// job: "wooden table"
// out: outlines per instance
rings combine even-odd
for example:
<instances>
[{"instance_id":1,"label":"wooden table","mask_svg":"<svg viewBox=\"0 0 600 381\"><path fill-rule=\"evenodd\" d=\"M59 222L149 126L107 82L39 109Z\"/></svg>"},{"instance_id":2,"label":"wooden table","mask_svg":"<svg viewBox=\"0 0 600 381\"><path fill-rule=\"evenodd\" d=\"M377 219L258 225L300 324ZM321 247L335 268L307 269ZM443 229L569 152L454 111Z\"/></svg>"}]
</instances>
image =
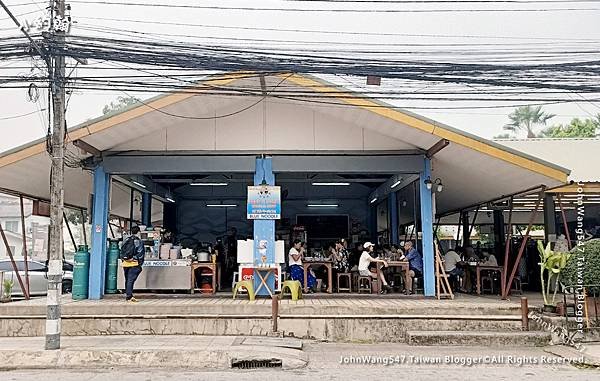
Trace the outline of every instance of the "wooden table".
<instances>
[{"instance_id":1,"label":"wooden table","mask_svg":"<svg viewBox=\"0 0 600 381\"><path fill-rule=\"evenodd\" d=\"M476 267L476 281L477 295L481 295L481 271L484 270L492 271L496 271L500 272L501 286L501 290L502 294L500 295L504 295L504 290L505 286L503 280L502 282L504 270L502 266L493 266L477 264Z\"/></svg>"},{"instance_id":2,"label":"wooden table","mask_svg":"<svg viewBox=\"0 0 600 381\"><path fill-rule=\"evenodd\" d=\"M304 278L304 292L307 293L308 291L308 284L307 286L308 278L308 273L310 266L315 265L320 266L324 266L327 268L328 276L328 284L327 293L331 294L333 289L332 286L333 281L332 272L332 268L333 262L328 260L315 260L309 261L303 260Z\"/></svg>"},{"instance_id":3,"label":"wooden table","mask_svg":"<svg viewBox=\"0 0 600 381\"><path fill-rule=\"evenodd\" d=\"M409 274L409 262L407 261L388 261L388 267L399 267L403 272L404 270L405 280L405 289L408 289L408 286L412 280Z\"/></svg>"},{"instance_id":4,"label":"wooden table","mask_svg":"<svg viewBox=\"0 0 600 381\"><path fill-rule=\"evenodd\" d=\"M207 262L196 262L191 264L191 291L192 295L196 290L202 290L197 288L196 287L196 277L195 273L196 269L201 268L206 268L211 270L212 286L211 294L215 294L218 288L220 288L221 268L217 263Z\"/></svg>"}]
</instances>

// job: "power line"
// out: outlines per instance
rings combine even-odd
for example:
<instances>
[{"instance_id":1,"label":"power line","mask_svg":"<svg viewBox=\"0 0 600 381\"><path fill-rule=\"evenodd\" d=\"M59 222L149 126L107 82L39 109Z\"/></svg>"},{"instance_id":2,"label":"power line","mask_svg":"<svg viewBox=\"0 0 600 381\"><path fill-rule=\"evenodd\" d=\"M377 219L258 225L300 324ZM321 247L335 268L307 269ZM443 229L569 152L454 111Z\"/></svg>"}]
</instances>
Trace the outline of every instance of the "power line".
<instances>
[{"instance_id":1,"label":"power line","mask_svg":"<svg viewBox=\"0 0 600 381\"><path fill-rule=\"evenodd\" d=\"M250 27L200 24L160 21L162 20L145 20L83 16L79 16L78 19L135 23L158 25L163 25L193 27L239 30L265 31L299 33L322 34L349 35L360 36L391 36L414 37L441 38L496 39L517 40L521 41L526 40L541 40L554 42L558 41L573 42L582 41L598 43L598 39L587 39L583 38L571 39L566 39L562 37L528 37L506 36L465 35L422 34L403 33L367 32L345 31L323 30L293 29L285 28Z\"/></svg>"},{"instance_id":2,"label":"power line","mask_svg":"<svg viewBox=\"0 0 600 381\"><path fill-rule=\"evenodd\" d=\"M159 3L138 3L119 1L107 1L87 0L83 1L79 0L73 0L69 3L90 4L113 6L150 7L160 7L173 9L177 8L188 9L217 10L240 11L287 12L326 13L336 12L334 13L464 13L487 12L553 12L576 11L600 11L600 8L541 8L531 9L523 8L507 9L499 8L443 9L375 9L369 8L363 9L335 8L322 9L324 8L297 8L253 7L244 7L240 6L230 7L206 5L177 4Z\"/></svg>"},{"instance_id":3,"label":"power line","mask_svg":"<svg viewBox=\"0 0 600 381\"><path fill-rule=\"evenodd\" d=\"M23 114L10 116L8 117L4 117L0 118L0 120L8 120L20 118L25 117L43 111L47 110L44 108L45 109L38 110Z\"/></svg>"}]
</instances>

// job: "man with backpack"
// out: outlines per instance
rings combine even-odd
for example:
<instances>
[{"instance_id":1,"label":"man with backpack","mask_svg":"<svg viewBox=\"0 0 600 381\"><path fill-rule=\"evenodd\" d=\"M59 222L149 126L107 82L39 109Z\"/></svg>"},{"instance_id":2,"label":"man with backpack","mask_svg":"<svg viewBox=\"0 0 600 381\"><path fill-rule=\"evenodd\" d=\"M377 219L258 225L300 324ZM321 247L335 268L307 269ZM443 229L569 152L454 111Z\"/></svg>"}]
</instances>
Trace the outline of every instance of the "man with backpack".
<instances>
[{"instance_id":1,"label":"man with backpack","mask_svg":"<svg viewBox=\"0 0 600 381\"><path fill-rule=\"evenodd\" d=\"M140 238L140 228L134 225L131 229L131 235L123 243L120 254L120 258L122 261L122 266L124 270L125 281L126 301L136 303L137 299L133 297L134 284L142 270L142 266L144 261L145 250L143 242Z\"/></svg>"}]
</instances>

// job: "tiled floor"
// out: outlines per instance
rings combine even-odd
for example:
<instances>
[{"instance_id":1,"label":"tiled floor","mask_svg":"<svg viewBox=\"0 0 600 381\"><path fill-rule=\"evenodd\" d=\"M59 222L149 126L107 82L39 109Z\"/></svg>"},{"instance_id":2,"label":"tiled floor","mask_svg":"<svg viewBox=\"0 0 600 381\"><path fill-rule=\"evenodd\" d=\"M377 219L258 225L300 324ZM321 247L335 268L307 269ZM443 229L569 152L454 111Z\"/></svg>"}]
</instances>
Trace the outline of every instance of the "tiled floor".
<instances>
[{"instance_id":1,"label":"tiled floor","mask_svg":"<svg viewBox=\"0 0 600 381\"><path fill-rule=\"evenodd\" d=\"M412 307L451 307L463 308L486 307L503 307L520 305L520 296L513 297L509 300L502 301L498 296L481 296L458 294L454 300L441 300L425 298L417 296L390 295L386 296L359 295L353 294L335 294L331 295L321 294L307 296L303 299L296 302L286 299L280 301L281 305L294 304L298 305L353 306L404 307L408 309ZM140 301L137 305L167 306L242 305L250 304L263 305L271 305L271 299L259 298L253 302L248 301L244 295L233 301L229 293L221 293L210 297L204 296L164 295L139 295ZM109 306L113 304L123 305L123 298L119 295L111 295L101 300L85 300L73 301L70 295L63 295L62 300L62 305L71 307L78 306ZM24 300L14 302L0 306L0 315L4 308L10 307L43 306L47 303L45 297L38 297L28 301ZM524 294L528 298L529 306L539 306L542 302L541 296L536 293Z\"/></svg>"}]
</instances>

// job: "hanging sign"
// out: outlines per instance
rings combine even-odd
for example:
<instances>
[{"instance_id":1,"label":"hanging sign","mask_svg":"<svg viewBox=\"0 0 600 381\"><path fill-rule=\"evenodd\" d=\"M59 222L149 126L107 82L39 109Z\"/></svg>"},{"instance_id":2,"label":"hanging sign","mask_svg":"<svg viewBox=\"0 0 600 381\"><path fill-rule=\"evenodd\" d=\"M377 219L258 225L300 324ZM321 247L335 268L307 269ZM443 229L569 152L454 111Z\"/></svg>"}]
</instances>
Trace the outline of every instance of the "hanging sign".
<instances>
[{"instance_id":1,"label":"hanging sign","mask_svg":"<svg viewBox=\"0 0 600 381\"><path fill-rule=\"evenodd\" d=\"M247 219L256 220L276 220L281 218L281 191L279 186L260 185L258 186L249 186L248 189L247 215Z\"/></svg>"}]
</instances>

